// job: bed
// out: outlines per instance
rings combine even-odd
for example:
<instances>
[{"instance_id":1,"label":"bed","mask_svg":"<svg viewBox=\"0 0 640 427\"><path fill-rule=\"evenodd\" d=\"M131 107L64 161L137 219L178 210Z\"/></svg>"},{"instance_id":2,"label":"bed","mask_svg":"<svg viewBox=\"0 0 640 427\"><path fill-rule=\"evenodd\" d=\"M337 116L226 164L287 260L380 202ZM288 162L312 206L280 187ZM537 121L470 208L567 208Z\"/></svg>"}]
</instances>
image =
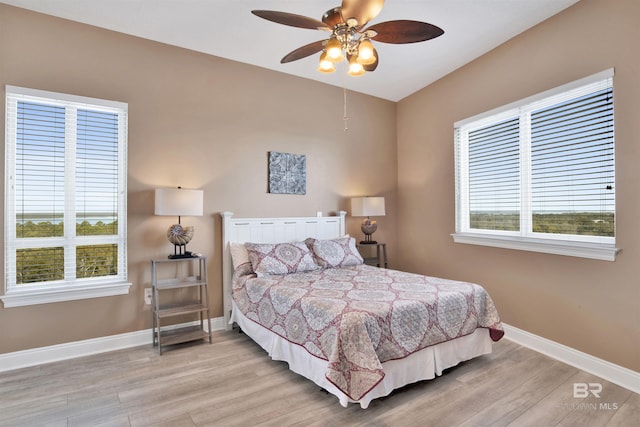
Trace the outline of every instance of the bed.
<instances>
[{"instance_id":1,"label":"bed","mask_svg":"<svg viewBox=\"0 0 640 427\"><path fill-rule=\"evenodd\" d=\"M396 389L415 382L435 378L446 369L462 362L491 352L493 342L499 340L504 334L496 309L490 297L482 287L476 284L431 277L365 265L355 246L354 239L345 234L345 211L340 211L337 216L278 218L234 218L231 212L222 212L223 290L224 319L227 330L236 324L275 360L286 361L291 370L311 380L338 399L342 407L354 402L366 409L372 400L387 395Z\"/></svg>"}]
</instances>

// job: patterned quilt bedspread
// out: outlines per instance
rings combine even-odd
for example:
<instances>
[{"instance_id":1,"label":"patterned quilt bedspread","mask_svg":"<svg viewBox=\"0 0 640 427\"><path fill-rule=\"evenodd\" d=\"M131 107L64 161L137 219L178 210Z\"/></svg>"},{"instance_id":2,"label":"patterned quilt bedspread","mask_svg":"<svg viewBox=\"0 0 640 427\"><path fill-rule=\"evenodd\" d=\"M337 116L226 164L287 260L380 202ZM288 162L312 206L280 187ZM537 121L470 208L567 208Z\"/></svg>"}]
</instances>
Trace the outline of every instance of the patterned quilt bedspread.
<instances>
[{"instance_id":1,"label":"patterned quilt bedspread","mask_svg":"<svg viewBox=\"0 0 640 427\"><path fill-rule=\"evenodd\" d=\"M312 355L328 361L327 379L353 400L359 400L384 378L382 362L403 358L423 348L472 333L478 328L488 328L492 339L498 341L504 334L497 311L488 293L479 285L378 268L366 265L359 265L300 273L260 277L236 274L233 287L233 300L246 317L269 329L289 341L303 347Z\"/></svg>"}]
</instances>

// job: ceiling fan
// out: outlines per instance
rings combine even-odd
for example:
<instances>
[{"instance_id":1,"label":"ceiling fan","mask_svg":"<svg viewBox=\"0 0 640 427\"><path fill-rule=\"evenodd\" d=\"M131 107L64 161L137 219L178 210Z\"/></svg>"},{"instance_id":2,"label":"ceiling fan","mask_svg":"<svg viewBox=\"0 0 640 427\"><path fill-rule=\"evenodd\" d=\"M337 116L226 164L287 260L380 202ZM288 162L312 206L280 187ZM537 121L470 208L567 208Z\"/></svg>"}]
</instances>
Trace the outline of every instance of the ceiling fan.
<instances>
[{"instance_id":1,"label":"ceiling fan","mask_svg":"<svg viewBox=\"0 0 640 427\"><path fill-rule=\"evenodd\" d=\"M394 44L405 44L425 41L438 37L444 33L443 29L428 23L410 20L398 20L383 22L364 28L366 24L381 12L385 0L342 0L341 6L333 8L324 13L321 21L304 16L285 12L262 10L252 10L254 15L273 22L299 28L323 30L330 33L329 38L308 44L296 49L284 56L280 62L284 64L307 57L321 51L318 71L328 73L335 71L335 65L346 57L349 64L349 74L355 76L361 75L368 71L374 71L378 65L378 53L371 41Z\"/></svg>"}]
</instances>

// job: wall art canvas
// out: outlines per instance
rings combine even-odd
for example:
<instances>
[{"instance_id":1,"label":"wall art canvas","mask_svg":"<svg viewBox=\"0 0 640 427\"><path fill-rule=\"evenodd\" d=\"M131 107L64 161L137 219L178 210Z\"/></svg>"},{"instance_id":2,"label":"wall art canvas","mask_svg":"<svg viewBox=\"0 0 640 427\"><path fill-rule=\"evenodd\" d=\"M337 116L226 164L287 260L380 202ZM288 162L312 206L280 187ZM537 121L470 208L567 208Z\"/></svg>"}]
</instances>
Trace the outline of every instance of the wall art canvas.
<instances>
[{"instance_id":1,"label":"wall art canvas","mask_svg":"<svg viewBox=\"0 0 640 427\"><path fill-rule=\"evenodd\" d=\"M277 152L269 152L269 192L277 194L297 194L302 195L306 194L306 155Z\"/></svg>"}]
</instances>

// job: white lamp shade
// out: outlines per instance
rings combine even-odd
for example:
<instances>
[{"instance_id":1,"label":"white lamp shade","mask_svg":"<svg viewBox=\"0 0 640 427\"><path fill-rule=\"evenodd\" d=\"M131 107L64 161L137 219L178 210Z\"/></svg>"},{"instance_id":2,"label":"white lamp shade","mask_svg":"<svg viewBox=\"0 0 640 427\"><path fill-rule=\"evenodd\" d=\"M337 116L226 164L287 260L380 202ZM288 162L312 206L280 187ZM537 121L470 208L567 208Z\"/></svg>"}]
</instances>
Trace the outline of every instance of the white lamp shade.
<instances>
[{"instance_id":1,"label":"white lamp shade","mask_svg":"<svg viewBox=\"0 0 640 427\"><path fill-rule=\"evenodd\" d=\"M183 216L203 216L203 191L199 190L172 188L155 189L155 215Z\"/></svg>"},{"instance_id":2,"label":"white lamp shade","mask_svg":"<svg viewBox=\"0 0 640 427\"><path fill-rule=\"evenodd\" d=\"M351 213L353 217L360 216L385 216L385 202L384 197L357 197L351 199Z\"/></svg>"}]
</instances>

